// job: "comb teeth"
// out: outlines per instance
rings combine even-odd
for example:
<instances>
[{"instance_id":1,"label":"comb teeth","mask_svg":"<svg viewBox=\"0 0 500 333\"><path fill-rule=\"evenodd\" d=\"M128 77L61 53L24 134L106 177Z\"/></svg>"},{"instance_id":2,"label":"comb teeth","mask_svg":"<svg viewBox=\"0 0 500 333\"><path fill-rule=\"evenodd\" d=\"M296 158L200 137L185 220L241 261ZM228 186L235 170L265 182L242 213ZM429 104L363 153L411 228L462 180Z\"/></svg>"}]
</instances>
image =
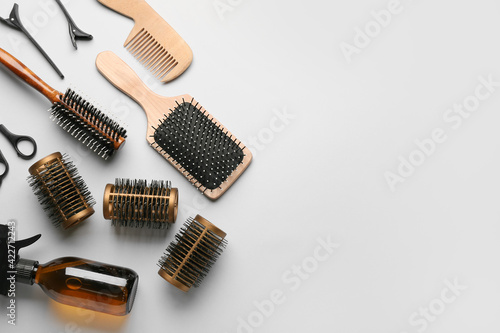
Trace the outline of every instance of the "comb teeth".
<instances>
[{"instance_id":1,"label":"comb teeth","mask_svg":"<svg viewBox=\"0 0 500 333\"><path fill-rule=\"evenodd\" d=\"M160 80L164 81L169 73L178 65L178 62L173 55L166 50L147 30L141 29L137 35L133 38L125 46L130 53L140 62L153 73L154 76Z\"/></svg>"},{"instance_id":2,"label":"comb teeth","mask_svg":"<svg viewBox=\"0 0 500 333\"><path fill-rule=\"evenodd\" d=\"M72 90L68 89L65 94L61 98L62 103L55 103L50 110L52 119L61 127L78 140L85 144L93 151L103 158L106 159L113 155L117 148L116 147L120 145L119 141L126 139L126 130Z\"/></svg>"},{"instance_id":3,"label":"comb teeth","mask_svg":"<svg viewBox=\"0 0 500 333\"><path fill-rule=\"evenodd\" d=\"M198 215L194 218L189 218L179 233L175 236L175 240L168 247L165 253L157 264L160 268L159 274L165 279L181 290L187 291L192 287L198 287L220 255L227 244L225 238L226 234L202 217Z\"/></svg>"},{"instance_id":4,"label":"comb teeth","mask_svg":"<svg viewBox=\"0 0 500 333\"><path fill-rule=\"evenodd\" d=\"M29 184L37 197L39 202L43 208L48 214L54 225L58 227L62 224L65 229L81 222L94 213L92 206L96 204L84 181L78 174L78 170L69 159L67 155L62 156L60 153L54 153L34 164L29 171L31 175L28 179Z\"/></svg>"},{"instance_id":5,"label":"comb teeth","mask_svg":"<svg viewBox=\"0 0 500 333\"><path fill-rule=\"evenodd\" d=\"M177 103L177 107L166 117L162 121L155 131L153 136L158 149L167 154L197 181L195 185L212 190L220 187L223 183L243 161L245 155L239 141L222 130L220 125L212 120L207 112L202 110L201 106L183 100L182 104Z\"/></svg>"},{"instance_id":6,"label":"comb teeth","mask_svg":"<svg viewBox=\"0 0 500 333\"><path fill-rule=\"evenodd\" d=\"M116 179L115 185L107 185L104 197L104 215L106 219L112 219L112 226L119 226L141 228L145 227L155 229L167 229L171 223L175 222L177 211L177 189L172 189L170 181L153 181L149 184L144 180Z\"/></svg>"}]
</instances>

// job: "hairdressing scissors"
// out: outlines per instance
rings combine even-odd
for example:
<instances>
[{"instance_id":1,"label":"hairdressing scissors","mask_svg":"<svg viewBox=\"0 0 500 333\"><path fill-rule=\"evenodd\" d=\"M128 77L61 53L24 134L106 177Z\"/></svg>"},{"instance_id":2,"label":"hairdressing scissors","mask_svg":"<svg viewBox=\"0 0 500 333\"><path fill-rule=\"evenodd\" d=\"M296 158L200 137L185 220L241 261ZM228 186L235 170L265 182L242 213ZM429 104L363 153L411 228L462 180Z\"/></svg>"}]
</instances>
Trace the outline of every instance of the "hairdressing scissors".
<instances>
[{"instance_id":1,"label":"hairdressing scissors","mask_svg":"<svg viewBox=\"0 0 500 333\"><path fill-rule=\"evenodd\" d=\"M0 131L7 139L11 144L15 150L18 156L19 157L25 160L29 160L33 158L37 151L37 145L35 140L31 137L23 135L17 135L11 132L2 124L0 124ZM3 164L4 166L4 170L2 174L0 174L0 187L3 180L7 175L9 171L9 164L0 150L0 165ZM24 141L31 143L33 150L31 154L25 154L20 150L19 145L19 144Z\"/></svg>"}]
</instances>

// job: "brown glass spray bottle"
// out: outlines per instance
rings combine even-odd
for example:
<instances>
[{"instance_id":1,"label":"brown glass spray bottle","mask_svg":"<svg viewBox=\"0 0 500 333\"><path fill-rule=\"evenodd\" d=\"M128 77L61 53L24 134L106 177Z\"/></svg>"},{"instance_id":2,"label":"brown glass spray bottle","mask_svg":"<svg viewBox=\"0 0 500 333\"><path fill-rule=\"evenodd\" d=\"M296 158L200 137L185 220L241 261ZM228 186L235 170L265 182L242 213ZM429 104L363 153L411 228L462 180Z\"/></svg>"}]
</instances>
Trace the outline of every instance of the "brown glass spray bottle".
<instances>
[{"instance_id":1,"label":"brown glass spray bottle","mask_svg":"<svg viewBox=\"0 0 500 333\"><path fill-rule=\"evenodd\" d=\"M45 264L40 264L36 261L19 258L18 251L22 248L30 245L37 241L41 235L36 236L29 239L13 243L15 249L16 257L14 266L8 255L7 232L4 225L0 225L0 270L1 282L6 281L7 273L15 269L17 282L31 285L38 284L47 295L57 302L68 305L119 316L127 315L131 311L138 285L138 274L130 269L74 257L66 257L53 260ZM0 294L6 295L4 286L0 286Z\"/></svg>"}]
</instances>

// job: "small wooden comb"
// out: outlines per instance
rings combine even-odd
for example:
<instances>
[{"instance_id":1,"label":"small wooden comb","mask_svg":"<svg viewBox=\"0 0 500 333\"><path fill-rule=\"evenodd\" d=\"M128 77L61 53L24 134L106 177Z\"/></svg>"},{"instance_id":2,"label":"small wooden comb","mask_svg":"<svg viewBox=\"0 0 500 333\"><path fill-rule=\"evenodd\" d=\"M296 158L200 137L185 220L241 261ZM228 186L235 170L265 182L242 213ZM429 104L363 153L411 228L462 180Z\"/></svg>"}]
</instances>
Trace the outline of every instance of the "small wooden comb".
<instances>
[{"instance_id":1,"label":"small wooden comb","mask_svg":"<svg viewBox=\"0 0 500 333\"><path fill-rule=\"evenodd\" d=\"M191 64L193 57L192 51L188 45L174 29L144 0L97 0L102 4L115 11L134 20L135 24L124 45L132 54L162 82L168 82L173 80L182 74Z\"/></svg>"},{"instance_id":2,"label":"small wooden comb","mask_svg":"<svg viewBox=\"0 0 500 333\"><path fill-rule=\"evenodd\" d=\"M189 95L183 95L175 97L166 97L156 94L147 87L130 67L111 51L106 51L97 56L96 65L101 74L111 83L138 103L144 110L147 116L148 122L147 140L154 149L166 159L206 196L213 200L217 199L233 184L249 165L252 159L251 151Z\"/></svg>"}]
</instances>

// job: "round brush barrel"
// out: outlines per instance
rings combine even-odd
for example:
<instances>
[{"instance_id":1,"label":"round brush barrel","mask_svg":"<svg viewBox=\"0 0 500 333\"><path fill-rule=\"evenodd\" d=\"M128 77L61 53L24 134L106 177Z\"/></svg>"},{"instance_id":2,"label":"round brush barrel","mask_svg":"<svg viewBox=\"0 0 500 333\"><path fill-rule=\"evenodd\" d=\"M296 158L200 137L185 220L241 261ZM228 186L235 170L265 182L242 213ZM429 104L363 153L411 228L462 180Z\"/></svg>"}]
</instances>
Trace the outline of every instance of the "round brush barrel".
<instances>
[{"instance_id":1,"label":"round brush barrel","mask_svg":"<svg viewBox=\"0 0 500 333\"><path fill-rule=\"evenodd\" d=\"M57 152L44 158L37 162L29 168L30 177L28 177L28 181L44 210L47 211L54 225L58 226L62 225L64 229L75 226L91 216L94 212L92 206L96 204L83 179L78 174L78 170L69 159L67 155Z\"/></svg>"},{"instance_id":2,"label":"round brush barrel","mask_svg":"<svg viewBox=\"0 0 500 333\"><path fill-rule=\"evenodd\" d=\"M167 181L153 181L148 184L146 180L116 179L115 184L108 184L105 189L103 204L104 219L111 220L114 226L120 226L141 228L145 227L153 229L167 229L170 223L174 223L177 217L178 207L178 192L177 188L171 188L171 183Z\"/></svg>"},{"instance_id":3,"label":"round brush barrel","mask_svg":"<svg viewBox=\"0 0 500 333\"><path fill-rule=\"evenodd\" d=\"M170 244L162 258L159 261L159 275L167 281L182 291L186 292L192 287L198 287L203 279L222 252L227 243L225 239L226 233L198 214L194 219L189 218L179 233L175 236L175 240Z\"/></svg>"}]
</instances>

